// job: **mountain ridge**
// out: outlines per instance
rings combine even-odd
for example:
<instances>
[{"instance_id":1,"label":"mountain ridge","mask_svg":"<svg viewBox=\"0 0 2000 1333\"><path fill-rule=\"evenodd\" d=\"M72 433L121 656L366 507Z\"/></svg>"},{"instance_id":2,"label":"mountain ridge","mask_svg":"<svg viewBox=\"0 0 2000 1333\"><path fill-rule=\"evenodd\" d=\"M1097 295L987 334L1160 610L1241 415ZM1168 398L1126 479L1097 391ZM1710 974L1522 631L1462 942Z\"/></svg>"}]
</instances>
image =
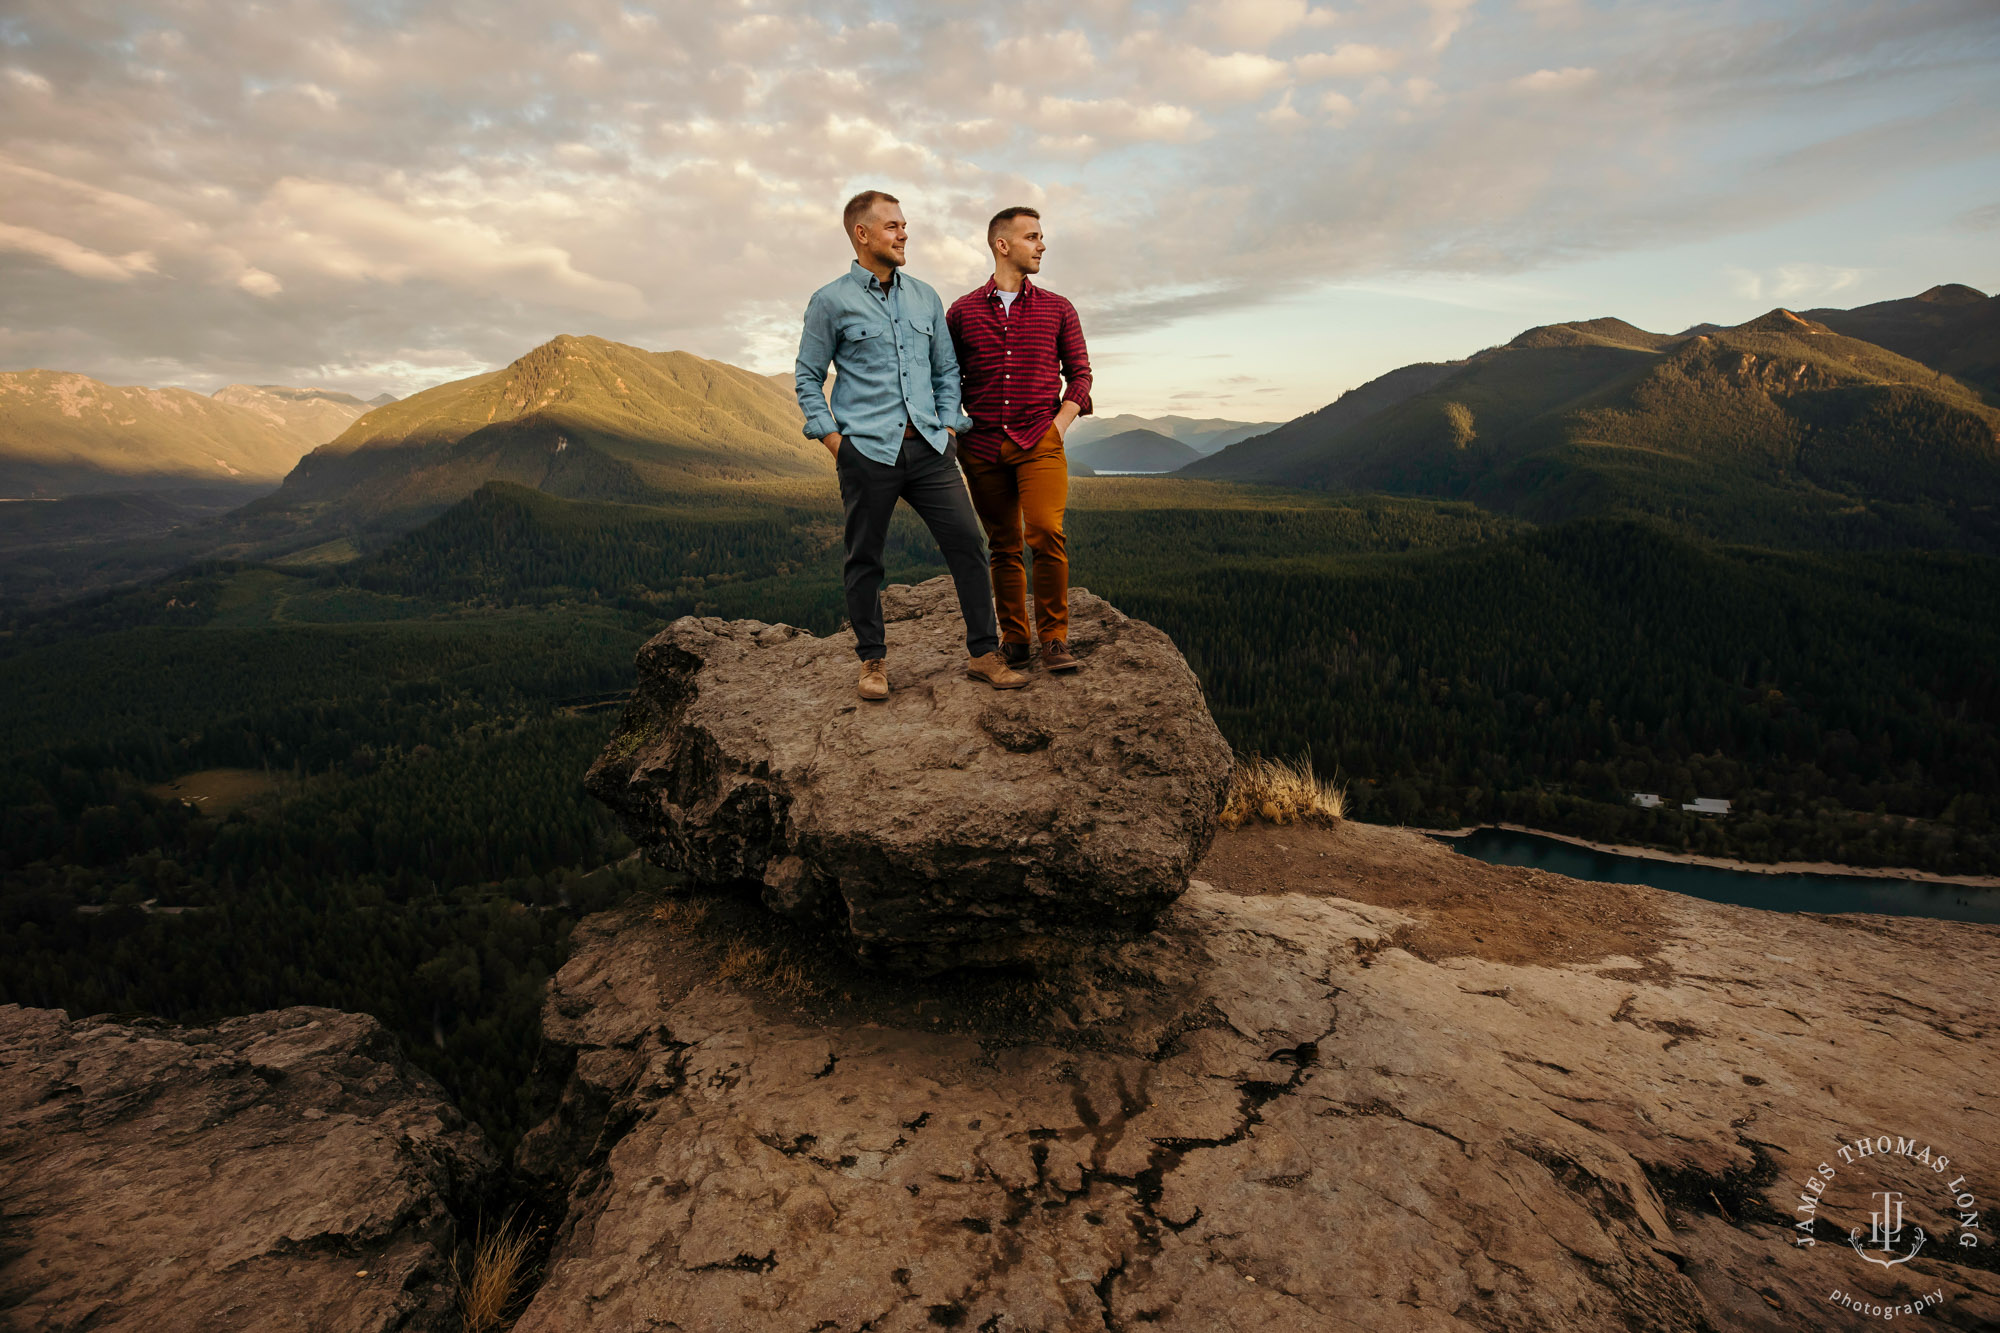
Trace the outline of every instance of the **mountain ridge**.
<instances>
[{"instance_id":1,"label":"mountain ridge","mask_svg":"<svg viewBox=\"0 0 2000 1333\"><path fill-rule=\"evenodd\" d=\"M1606 513L1650 513L1692 523L1706 534L1732 540L1880 541L1989 545L2000 539L2000 415L1977 388L1902 354L1838 331L1832 322L1779 307L1737 325L1664 336L1609 317L1540 326L1461 361L1404 366L1344 394L1334 404L1180 470L1183 476L1460 498L1541 522ZM1983 311L1986 299L1966 288L1946 308Z\"/></svg>"},{"instance_id":2,"label":"mountain ridge","mask_svg":"<svg viewBox=\"0 0 2000 1333\"><path fill-rule=\"evenodd\" d=\"M501 369L439 385L367 412L338 436L304 457L262 508L400 523L462 499L490 480L512 481L574 498L632 500L688 494L731 482L803 479L824 474L823 450L799 433L804 419L790 392L769 377L679 351L651 352L597 337L561 334L532 349Z\"/></svg>"},{"instance_id":3,"label":"mountain ridge","mask_svg":"<svg viewBox=\"0 0 2000 1333\"><path fill-rule=\"evenodd\" d=\"M1066 445L1078 446L1134 429L1150 430L1188 445L1205 457L1240 440L1277 428L1284 422L1248 422L1222 418L1193 418L1175 415L1148 417L1122 412L1109 417L1091 416L1081 418L1072 425L1066 437Z\"/></svg>"},{"instance_id":4,"label":"mountain ridge","mask_svg":"<svg viewBox=\"0 0 2000 1333\"><path fill-rule=\"evenodd\" d=\"M308 447L267 414L179 387L114 386L75 372L32 370L0 373L0 494L26 497L136 489L150 485L195 482L277 483Z\"/></svg>"},{"instance_id":5,"label":"mountain ridge","mask_svg":"<svg viewBox=\"0 0 2000 1333\"><path fill-rule=\"evenodd\" d=\"M1173 437L1149 429L1134 429L1095 439L1066 449L1072 463L1090 469L1093 473L1116 472L1171 472L1202 456L1195 448Z\"/></svg>"}]
</instances>

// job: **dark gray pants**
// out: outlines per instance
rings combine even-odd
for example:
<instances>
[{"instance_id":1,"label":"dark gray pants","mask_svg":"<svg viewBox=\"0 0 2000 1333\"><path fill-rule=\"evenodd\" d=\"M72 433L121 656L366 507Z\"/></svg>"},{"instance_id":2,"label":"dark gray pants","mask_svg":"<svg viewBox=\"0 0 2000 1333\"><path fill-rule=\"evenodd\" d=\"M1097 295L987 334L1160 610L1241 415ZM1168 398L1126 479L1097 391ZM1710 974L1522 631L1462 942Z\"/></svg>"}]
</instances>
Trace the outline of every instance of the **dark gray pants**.
<instances>
[{"instance_id":1,"label":"dark gray pants","mask_svg":"<svg viewBox=\"0 0 2000 1333\"><path fill-rule=\"evenodd\" d=\"M896 465L873 462L843 438L835 460L845 514L844 582L847 608L862 662L885 657L885 633L879 593L885 577L883 553L897 500L909 502L935 539L953 578L965 624L967 652L974 658L997 650L999 642L984 539L953 450L941 456L922 437L905 439Z\"/></svg>"}]
</instances>

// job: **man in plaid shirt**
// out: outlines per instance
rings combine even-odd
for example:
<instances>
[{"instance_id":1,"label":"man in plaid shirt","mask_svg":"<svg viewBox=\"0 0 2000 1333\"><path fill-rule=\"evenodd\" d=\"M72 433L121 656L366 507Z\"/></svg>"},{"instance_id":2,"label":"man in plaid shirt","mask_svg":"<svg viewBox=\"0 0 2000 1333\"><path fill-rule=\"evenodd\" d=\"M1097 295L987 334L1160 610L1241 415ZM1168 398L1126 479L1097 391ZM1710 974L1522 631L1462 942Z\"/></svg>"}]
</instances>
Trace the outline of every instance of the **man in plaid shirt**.
<instances>
[{"instance_id":1,"label":"man in plaid shirt","mask_svg":"<svg viewBox=\"0 0 2000 1333\"><path fill-rule=\"evenodd\" d=\"M1068 648L1068 570L1063 522L1068 476L1062 441L1071 423L1091 410L1091 370L1078 316L1070 301L1032 282L1046 247L1037 210L1011 206L990 221L987 240L996 260L993 279L954 302L946 317L963 381L963 409L973 422L961 441L960 458L975 509L988 537L990 569L1004 656L1010 666L1026 666L1038 635L1042 662L1049 671L1074 671L1079 664ZM1029 626L1023 540L1033 552L1034 635Z\"/></svg>"}]
</instances>

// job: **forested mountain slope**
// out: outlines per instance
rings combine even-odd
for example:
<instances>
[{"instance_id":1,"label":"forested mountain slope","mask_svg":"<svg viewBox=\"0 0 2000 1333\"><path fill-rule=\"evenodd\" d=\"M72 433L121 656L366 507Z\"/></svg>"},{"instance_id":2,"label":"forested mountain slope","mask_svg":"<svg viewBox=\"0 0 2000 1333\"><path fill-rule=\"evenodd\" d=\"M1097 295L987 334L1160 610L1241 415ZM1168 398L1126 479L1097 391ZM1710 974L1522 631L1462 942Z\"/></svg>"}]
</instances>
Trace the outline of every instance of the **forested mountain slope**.
<instances>
[{"instance_id":1,"label":"forested mountain slope","mask_svg":"<svg viewBox=\"0 0 2000 1333\"><path fill-rule=\"evenodd\" d=\"M2000 296L1992 297L1962 284L1941 284L1911 298L1879 302L1848 310L1814 309L1802 314L1844 335L1870 342L1958 379L1982 392L1988 404L2000 406Z\"/></svg>"},{"instance_id":2,"label":"forested mountain slope","mask_svg":"<svg viewBox=\"0 0 2000 1333\"><path fill-rule=\"evenodd\" d=\"M803 419L789 390L770 378L681 352L648 352L599 338L561 335L500 370L436 387L369 412L335 440L308 455L263 508L310 518L405 525L465 497L489 480L504 480L575 498L630 501L659 499L741 481L812 477L825 472L824 450L800 434Z\"/></svg>"},{"instance_id":3,"label":"forested mountain slope","mask_svg":"<svg viewBox=\"0 0 2000 1333\"><path fill-rule=\"evenodd\" d=\"M1809 546L1963 546L1994 550L2000 487L2000 413L1947 374L1781 309L1733 328L1684 336L1651 334L1611 319L1541 327L1455 366L1408 366L1307 417L1184 469L1183 475L1230 477L1334 488L1463 498L1539 521L1608 514L1650 514L1726 539Z\"/></svg>"}]
</instances>

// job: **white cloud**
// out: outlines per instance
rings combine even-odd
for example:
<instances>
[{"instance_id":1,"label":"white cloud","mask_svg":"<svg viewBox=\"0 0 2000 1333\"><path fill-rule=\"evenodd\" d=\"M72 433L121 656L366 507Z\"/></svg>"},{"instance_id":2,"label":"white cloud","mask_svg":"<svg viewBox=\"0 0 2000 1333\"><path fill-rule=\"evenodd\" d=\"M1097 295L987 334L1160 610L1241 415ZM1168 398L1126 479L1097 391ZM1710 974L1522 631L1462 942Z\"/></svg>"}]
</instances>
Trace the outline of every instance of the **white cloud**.
<instances>
[{"instance_id":1,"label":"white cloud","mask_svg":"<svg viewBox=\"0 0 2000 1333\"><path fill-rule=\"evenodd\" d=\"M1570 91L1590 86L1596 83L1599 74L1595 68L1570 66L1559 69L1541 69L1513 80L1512 87L1526 92L1545 93Z\"/></svg>"},{"instance_id":2,"label":"white cloud","mask_svg":"<svg viewBox=\"0 0 2000 1333\"><path fill-rule=\"evenodd\" d=\"M2000 202L1966 211L1954 219L1954 225L1961 230L1972 231L2000 230Z\"/></svg>"},{"instance_id":3,"label":"white cloud","mask_svg":"<svg viewBox=\"0 0 2000 1333\"><path fill-rule=\"evenodd\" d=\"M1319 110L1335 124L1343 124L1355 114L1356 106L1352 99L1338 92L1330 91L1319 98Z\"/></svg>"},{"instance_id":4,"label":"white cloud","mask_svg":"<svg viewBox=\"0 0 2000 1333\"><path fill-rule=\"evenodd\" d=\"M260 297L274 297L283 291L283 284L273 275L260 269L246 268L236 279L236 285L245 291Z\"/></svg>"},{"instance_id":5,"label":"white cloud","mask_svg":"<svg viewBox=\"0 0 2000 1333\"><path fill-rule=\"evenodd\" d=\"M499 294L511 292L553 305L617 317L641 314L646 302L635 287L578 271L568 251L546 242L510 240L493 226L461 216L423 216L392 199L338 183L288 178L279 181L256 211L247 238L253 253L271 256L274 268L301 267L335 279L402 284L414 278L456 286L486 289L502 284ZM254 277L245 289L256 291Z\"/></svg>"},{"instance_id":6,"label":"white cloud","mask_svg":"<svg viewBox=\"0 0 2000 1333\"><path fill-rule=\"evenodd\" d=\"M1374 74L1395 68L1401 59L1397 52L1378 46L1359 43L1345 43L1328 52L1311 53L1298 57L1294 64L1300 77L1310 79Z\"/></svg>"},{"instance_id":7,"label":"white cloud","mask_svg":"<svg viewBox=\"0 0 2000 1333\"><path fill-rule=\"evenodd\" d=\"M319 367L451 367L502 362L561 327L726 358L763 355L802 298L847 263L834 210L857 188L893 190L913 222L913 271L943 283L982 269L981 228L999 202L1040 201L1051 211L1051 278L1110 331L1202 317L1326 280L1389 272L1505 275L1557 261L1776 225L1925 169L1990 168L1991 4L1959 0L1887 12L1868 0L1746 11L1726 0L1611 12L1432 0L1313 5L1312 0L1095 0L1063 9L769 1L669 8L652 0L595 0L565 9L560 34L536 0L490 0L482 6L382 6L357 0L266 0L255 25L225 6L156 6L17 6L9 10L0 170L0 352L77 369L182 365L268 383ZM1160 290L1161 272L1202 274L1199 289ZM1792 280L1775 270L1754 275L1768 295ZM1817 129L1829 104L1844 109L1839 132Z\"/></svg>"},{"instance_id":8,"label":"white cloud","mask_svg":"<svg viewBox=\"0 0 2000 1333\"><path fill-rule=\"evenodd\" d=\"M1088 35L1080 29L1071 28L1056 32L1024 34L1003 39L991 48L992 71L1004 77L1009 84L1036 86L1051 83L1072 82L1089 78L1097 69L1099 64Z\"/></svg>"},{"instance_id":9,"label":"white cloud","mask_svg":"<svg viewBox=\"0 0 2000 1333\"><path fill-rule=\"evenodd\" d=\"M1046 134L1083 133L1102 139L1180 143L1199 136L1204 127L1190 108L1164 103L1139 104L1120 98L1088 100L1045 96L1035 108L1034 121Z\"/></svg>"},{"instance_id":10,"label":"white cloud","mask_svg":"<svg viewBox=\"0 0 2000 1333\"><path fill-rule=\"evenodd\" d=\"M1468 20L1478 0L1423 0L1429 14L1426 26L1429 38L1429 46L1432 51L1442 51Z\"/></svg>"},{"instance_id":11,"label":"white cloud","mask_svg":"<svg viewBox=\"0 0 2000 1333\"><path fill-rule=\"evenodd\" d=\"M136 251L120 256L104 254L67 238L28 227L0 223L0 249L34 256L80 277L103 281L123 281L155 271L155 255L145 251Z\"/></svg>"},{"instance_id":12,"label":"white cloud","mask_svg":"<svg viewBox=\"0 0 2000 1333\"><path fill-rule=\"evenodd\" d=\"M1337 16L1331 9L1309 7L1305 0L1201 0L1190 8L1188 16L1195 31L1212 36L1228 46L1239 49L1263 50L1276 40L1302 27L1318 27L1334 22Z\"/></svg>"},{"instance_id":13,"label":"white cloud","mask_svg":"<svg viewBox=\"0 0 2000 1333\"><path fill-rule=\"evenodd\" d=\"M1165 42L1155 33L1136 34L1120 45L1119 56L1139 74L1142 85L1152 88L1170 88L1199 102L1229 102L1255 99L1271 91L1289 78L1288 64L1265 55L1242 51L1215 53L1191 44Z\"/></svg>"},{"instance_id":14,"label":"white cloud","mask_svg":"<svg viewBox=\"0 0 2000 1333\"><path fill-rule=\"evenodd\" d=\"M1857 285L1865 275L1864 269L1805 263L1782 265L1764 273L1740 268L1728 269L1732 288L1741 296L1754 300L1769 300L1782 305L1805 305L1816 304Z\"/></svg>"},{"instance_id":15,"label":"white cloud","mask_svg":"<svg viewBox=\"0 0 2000 1333\"><path fill-rule=\"evenodd\" d=\"M1294 107L1292 90L1288 89L1277 104L1259 113L1259 121L1275 129L1287 130L1300 128L1307 123L1307 118Z\"/></svg>"}]
</instances>

